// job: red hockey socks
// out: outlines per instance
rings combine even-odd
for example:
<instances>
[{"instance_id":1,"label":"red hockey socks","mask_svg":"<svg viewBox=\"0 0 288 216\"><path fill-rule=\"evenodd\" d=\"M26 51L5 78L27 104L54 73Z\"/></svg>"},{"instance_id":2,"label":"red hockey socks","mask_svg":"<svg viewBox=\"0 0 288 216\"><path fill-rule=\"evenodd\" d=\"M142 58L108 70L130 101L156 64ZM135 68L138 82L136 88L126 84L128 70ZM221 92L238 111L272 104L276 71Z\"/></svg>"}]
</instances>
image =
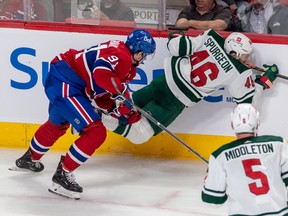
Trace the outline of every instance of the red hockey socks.
<instances>
[{"instance_id":1,"label":"red hockey socks","mask_svg":"<svg viewBox=\"0 0 288 216\"><path fill-rule=\"evenodd\" d=\"M62 165L64 170L70 172L74 171L77 168L82 164L94 153L96 149L100 147L105 140L107 135L106 129L101 121L100 120L95 122L94 122L83 129L83 131L80 135L80 136L69 149L64 160Z\"/></svg>"},{"instance_id":2,"label":"red hockey socks","mask_svg":"<svg viewBox=\"0 0 288 216\"><path fill-rule=\"evenodd\" d=\"M34 135L30 143L30 147L32 154L32 160L40 160L40 159L51 147L59 138L65 134L70 125L71 124L67 123L63 125L57 125L48 120L48 121L41 125Z\"/></svg>"}]
</instances>

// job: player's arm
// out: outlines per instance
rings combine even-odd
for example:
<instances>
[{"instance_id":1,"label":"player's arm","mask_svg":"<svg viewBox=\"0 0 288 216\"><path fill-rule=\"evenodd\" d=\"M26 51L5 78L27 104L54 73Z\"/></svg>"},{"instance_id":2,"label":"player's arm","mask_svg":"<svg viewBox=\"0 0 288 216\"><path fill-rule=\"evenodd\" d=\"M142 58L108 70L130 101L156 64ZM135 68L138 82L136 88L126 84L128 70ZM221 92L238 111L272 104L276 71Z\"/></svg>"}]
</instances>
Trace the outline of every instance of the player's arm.
<instances>
[{"instance_id":1,"label":"player's arm","mask_svg":"<svg viewBox=\"0 0 288 216\"><path fill-rule=\"evenodd\" d=\"M255 92L256 91L254 79L251 74L252 74L252 70L250 69L248 69L239 76L233 80L229 86L228 85L228 90L231 95L236 103L238 104L241 103L252 103Z\"/></svg>"},{"instance_id":2,"label":"player's arm","mask_svg":"<svg viewBox=\"0 0 288 216\"><path fill-rule=\"evenodd\" d=\"M197 50L202 47L204 42L209 36L209 35L213 34L214 30L208 29L210 30L205 31L201 34L195 37L187 36L185 36L184 32L170 32L168 36L168 40L167 47L170 52L172 56L181 56L179 57L185 56L189 56L193 55L194 51Z\"/></svg>"},{"instance_id":3,"label":"player's arm","mask_svg":"<svg viewBox=\"0 0 288 216\"><path fill-rule=\"evenodd\" d=\"M215 158L212 154L209 159L209 166L208 170L207 175L204 180L204 185L202 190L201 197L202 201L207 203L214 204L221 204L225 203L227 199L226 188L226 175L223 168Z\"/></svg>"},{"instance_id":4,"label":"player's arm","mask_svg":"<svg viewBox=\"0 0 288 216\"><path fill-rule=\"evenodd\" d=\"M192 38L193 37L185 36L184 32L170 32L168 36L168 40L167 47L172 56L186 56L191 55L193 54L192 43L193 45Z\"/></svg>"},{"instance_id":5,"label":"player's arm","mask_svg":"<svg viewBox=\"0 0 288 216\"><path fill-rule=\"evenodd\" d=\"M93 75L94 79L97 85L114 95L118 95L120 91L125 97L130 98L130 94L128 90L125 88L125 84L122 83L119 78L112 70L107 67L98 67L94 69Z\"/></svg>"},{"instance_id":6,"label":"player's arm","mask_svg":"<svg viewBox=\"0 0 288 216\"><path fill-rule=\"evenodd\" d=\"M281 145L281 163L280 161L281 165L281 173L282 179L285 185L287 190L288 190L288 174L287 176L288 170L288 144L283 138L283 143Z\"/></svg>"},{"instance_id":7,"label":"player's arm","mask_svg":"<svg viewBox=\"0 0 288 216\"><path fill-rule=\"evenodd\" d=\"M93 77L97 85L102 88L109 92L110 97L95 98L96 105L102 104L102 108L106 104L114 105L106 110L111 114L113 112L113 116L119 118L123 123L128 124L132 124L140 120L141 117L135 108L126 100L132 100L126 84L122 83L119 77L123 77L123 74L121 74L117 73L111 64L103 59L98 59L95 64L96 66L93 72ZM135 68L132 67L131 71L127 71L126 75L133 73L135 73ZM127 77L128 82L130 77ZM122 73L126 70L124 69L123 69Z\"/></svg>"}]
</instances>

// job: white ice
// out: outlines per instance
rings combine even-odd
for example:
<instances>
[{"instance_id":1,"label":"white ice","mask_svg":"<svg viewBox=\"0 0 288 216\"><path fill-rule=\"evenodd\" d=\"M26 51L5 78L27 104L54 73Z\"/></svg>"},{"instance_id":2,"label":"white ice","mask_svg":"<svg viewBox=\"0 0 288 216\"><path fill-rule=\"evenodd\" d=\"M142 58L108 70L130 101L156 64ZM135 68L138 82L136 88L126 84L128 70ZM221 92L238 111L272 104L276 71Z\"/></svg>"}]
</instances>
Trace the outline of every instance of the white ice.
<instances>
[{"instance_id":1,"label":"white ice","mask_svg":"<svg viewBox=\"0 0 288 216\"><path fill-rule=\"evenodd\" d=\"M189 216L208 216L227 215L226 205L216 206L206 204L201 201L201 190L206 171L207 165L201 161L179 160L129 156L131 155L93 155L87 162L74 172L77 181L84 189L80 200L74 200L59 196L48 192L48 188L51 184L51 178L59 161L61 152L49 152L41 159L46 168L40 173L34 173L26 171L9 171L8 168L14 166L15 160L23 154L26 150L4 149L0 149L0 182L1 186L0 195L0 216L7 216L93 216Z\"/></svg>"}]
</instances>

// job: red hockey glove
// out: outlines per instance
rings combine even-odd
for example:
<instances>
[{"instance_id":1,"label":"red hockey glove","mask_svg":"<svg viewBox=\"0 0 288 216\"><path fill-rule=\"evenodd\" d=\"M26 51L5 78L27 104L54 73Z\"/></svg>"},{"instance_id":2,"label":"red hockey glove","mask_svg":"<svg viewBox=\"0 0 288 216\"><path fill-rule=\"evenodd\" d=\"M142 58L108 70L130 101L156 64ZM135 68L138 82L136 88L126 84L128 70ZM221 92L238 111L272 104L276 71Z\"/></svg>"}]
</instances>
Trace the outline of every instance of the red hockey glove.
<instances>
[{"instance_id":1,"label":"red hockey glove","mask_svg":"<svg viewBox=\"0 0 288 216\"><path fill-rule=\"evenodd\" d=\"M118 113L122 115L126 115L131 114L129 113L133 111L133 106L131 106L126 100L118 106L117 111Z\"/></svg>"},{"instance_id":2,"label":"red hockey glove","mask_svg":"<svg viewBox=\"0 0 288 216\"><path fill-rule=\"evenodd\" d=\"M134 110L128 115L122 115L118 118L120 122L126 125L129 124L133 124L137 122L141 119L141 116L138 111L134 111Z\"/></svg>"},{"instance_id":3,"label":"red hockey glove","mask_svg":"<svg viewBox=\"0 0 288 216\"><path fill-rule=\"evenodd\" d=\"M116 96L118 97L115 97L117 107L113 110L114 115L118 117L119 121L123 123L124 124L132 124L138 122L141 118L141 116L138 111L134 108L133 103L131 98L127 98L127 99L120 95Z\"/></svg>"},{"instance_id":4,"label":"red hockey glove","mask_svg":"<svg viewBox=\"0 0 288 216\"><path fill-rule=\"evenodd\" d=\"M265 71L262 75L257 75L255 81L257 83L263 86L264 89L267 89L272 87L273 83L274 80L276 79L279 72L277 65L273 64L274 65L268 65L264 64L263 66L266 70Z\"/></svg>"},{"instance_id":5,"label":"red hockey glove","mask_svg":"<svg viewBox=\"0 0 288 216\"><path fill-rule=\"evenodd\" d=\"M138 122L141 118L141 116L138 111L132 111L128 116L128 123L131 124Z\"/></svg>"},{"instance_id":6,"label":"red hockey glove","mask_svg":"<svg viewBox=\"0 0 288 216\"><path fill-rule=\"evenodd\" d=\"M131 98L129 98L127 99L120 95L119 95L112 99L114 99L115 100L116 108L115 107L113 111L117 116L124 115L129 115L134 109Z\"/></svg>"},{"instance_id":7,"label":"red hockey glove","mask_svg":"<svg viewBox=\"0 0 288 216\"><path fill-rule=\"evenodd\" d=\"M115 107L115 101L110 97L112 96L111 93L107 92L106 93L100 94L96 96L94 100L97 107L104 110L109 111L111 112Z\"/></svg>"},{"instance_id":8,"label":"red hockey glove","mask_svg":"<svg viewBox=\"0 0 288 216\"><path fill-rule=\"evenodd\" d=\"M131 97L130 99L130 94L128 90L126 85L123 85L124 88L121 94L117 95L114 95L110 98L113 99L115 101L116 107L113 111L117 116L126 115L130 114L132 110L135 110L133 106L133 103Z\"/></svg>"}]
</instances>

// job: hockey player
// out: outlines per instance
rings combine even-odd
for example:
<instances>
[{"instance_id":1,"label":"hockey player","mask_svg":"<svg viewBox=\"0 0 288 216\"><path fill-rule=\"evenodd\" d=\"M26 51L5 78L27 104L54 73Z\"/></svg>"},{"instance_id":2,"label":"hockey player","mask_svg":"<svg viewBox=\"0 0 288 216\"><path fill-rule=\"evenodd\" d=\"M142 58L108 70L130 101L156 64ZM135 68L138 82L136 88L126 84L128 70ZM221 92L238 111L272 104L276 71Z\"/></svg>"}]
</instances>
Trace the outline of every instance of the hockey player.
<instances>
[{"instance_id":1,"label":"hockey player","mask_svg":"<svg viewBox=\"0 0 288 216\"><path fill-rule=\"evenodd\" d=\"M228 211L229 215L280 215L278 216L288 215L287 198L288 174L288 146L284 141L282 137L266 135L264 136L257 136L257 131L259 124L259 114L251 104L239 104L232 113L231 118L231 126L236 134L237 140L222 146L210 155L208 173L205 179L204 186L202 192L202 200L208 203L221 204L228 200Z\"/></svg>"},{"instance_id":2,"label":"hockey player","mask_svg":"<svg viewBox=\"0 0 288 216\"><path fill-rule=\"evenodd\" d=\"M196 37L192 37L177 33L170 33L167 46L171 54L171 57L167 57L164 63L164 67L165 73L156 78L148 85L132 94L134 103L152 116L159 122L166 127L170 125L182 112L187 107L192 106L221 87L226 87L237 103L255 103L263 89L270 88L278 73L278 69L276 65L264 65L267 69L265 73L256 77L256 84L252 75L252 70L247 66L253 53L252 41L246 36L240 33L232 33L225 39L213 30L208 30ZM153 136L158 134L161 130L158 126L147 120L143 115L140 121L131 126L123 124L118 125L118 121L109 115L103 116L103 122L107 128L129 139L132 143L139 144L146 142Z\"/></svg>"},{"instance_id":3,"label":"hockey player","mask_svg":"<svg viewBox=\"0 0 288 216\"><path fill-rule=\"evenodd\" d=\"M124 119L127 123L132 124L140 119L137 111L127 104L125 100L119 99L118 94L124 95L128 101L130 98L130 94L126 87L126 83L130 82L136 74L136 67L145 60L148 55L152 55L155 52L156 44L152 36L145 30L138 29L131 32L128 36L126 42L116 40L112 40L93 46L88 49L78 50L71 49L64 53L60 54L52 60L48 77L45 83L45 92L50 102L49 107L49 118L35 133L30 143L30 147L24 155L16 160L16 166L30 170L34 172L39 172L44 169L44 165L39 161L42 157L60 137L64 135L71 124L79 133L80 137L71 145L65 157L62 156L57 169L52 179L53 183L49 191L62 195L78 199L83 190L74 179L72 172L84 163L106 139L106 130L101 120L101 116L92 104L97 97L103 94L109 95L109 104L103 103L115 116ZM112 108L108 106L117 104L117 106ZM119 100L115 104L114 100Z\"/></svg>"}]
</instances>

